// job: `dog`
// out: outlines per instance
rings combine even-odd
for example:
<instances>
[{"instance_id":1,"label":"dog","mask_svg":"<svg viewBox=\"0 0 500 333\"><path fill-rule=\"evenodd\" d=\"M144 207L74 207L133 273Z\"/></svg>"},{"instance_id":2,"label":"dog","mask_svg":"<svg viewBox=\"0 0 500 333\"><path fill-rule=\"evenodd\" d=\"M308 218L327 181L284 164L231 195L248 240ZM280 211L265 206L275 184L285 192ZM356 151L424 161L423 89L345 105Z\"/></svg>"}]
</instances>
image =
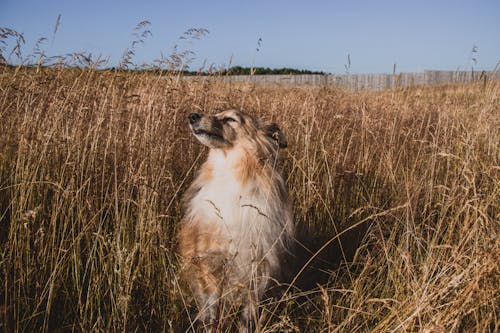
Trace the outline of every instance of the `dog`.
<instances>
[{"instance_id":1,"label":"dog","mask_svg":"<svg viewBox=\"0 0 500 333\"><path fill-rule=\"evenodd\" d=\"M277 124L264 122L238 110L228 110L215 115L189 114L189 127L198 141L209 148L208 156L183 198L185 212L178 235L178 244L183 278L191 288L199 310L195 320L206 329L214 326L227 308L240 309L239 331L247 331L258 322L258 303L273 280L279 279L283 269L283 259L288 251L294 232L292 209L285 182L276 168L280 149L287 148L287 140Z\"/></svg>"}]
</instances>

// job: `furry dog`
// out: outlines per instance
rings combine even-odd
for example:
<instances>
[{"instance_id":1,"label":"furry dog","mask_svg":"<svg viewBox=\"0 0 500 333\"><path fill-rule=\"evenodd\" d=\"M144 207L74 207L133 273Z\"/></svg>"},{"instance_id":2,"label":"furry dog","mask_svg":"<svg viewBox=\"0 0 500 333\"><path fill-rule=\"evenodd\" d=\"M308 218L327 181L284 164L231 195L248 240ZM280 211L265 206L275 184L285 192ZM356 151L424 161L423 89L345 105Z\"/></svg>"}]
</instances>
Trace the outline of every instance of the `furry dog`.
<instances>
[{"instance_id":1,"label":"furry dog","mask_svg":"<svg viewBox=\"0 0 500 333\"><path fill-rule=\"evenodd\" d=\"M178 236L178 249L181 259L184 279L190 286L199 308L199 312L196 318L205 328L214 324L228 306L241 308L240 329L244 330L258 321L257 305L272 280L279 277L282 270L282 261L294 232L291 206L284 180L275 168L279 149L287 147L286 138L275 123L265 123L245 113L232 109L212 116L193 113L189 114L189 125L194 135L201 143L210 148L207 159L184 196L185 213Z\"/></svg>"}]
</instances>

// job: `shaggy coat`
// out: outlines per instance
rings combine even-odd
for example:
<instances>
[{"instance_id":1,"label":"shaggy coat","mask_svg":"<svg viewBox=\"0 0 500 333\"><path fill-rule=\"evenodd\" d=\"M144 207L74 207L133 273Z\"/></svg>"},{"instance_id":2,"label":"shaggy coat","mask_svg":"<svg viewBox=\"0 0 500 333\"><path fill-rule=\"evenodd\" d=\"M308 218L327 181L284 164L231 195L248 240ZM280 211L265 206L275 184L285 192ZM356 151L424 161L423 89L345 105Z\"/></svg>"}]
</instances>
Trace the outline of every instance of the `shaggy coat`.
<instances>
[{"instance_id":1,"label":"shaggy coat","mask_svg":"<svg viewBox=\"0 0 500 333\"><path fill-rule=\"evenodd\" d=\"M286 147L286 138L275 123L266 124L242 112L230 110L212 116L193 113L189 115L190 128L197 139L210 148L207 160L202 166L196 178L184 195L185 213L178 236L178 248L182 263L184 280L189 284L199 307L197 319L204 325L213 324L225 307L241 307L241 325L246 326L257 320L257 304L272 280L279 277L282 270L281 262L294 232L291 208L285 183L276 168L279 149Z\"/></svg>"}]
</instances>

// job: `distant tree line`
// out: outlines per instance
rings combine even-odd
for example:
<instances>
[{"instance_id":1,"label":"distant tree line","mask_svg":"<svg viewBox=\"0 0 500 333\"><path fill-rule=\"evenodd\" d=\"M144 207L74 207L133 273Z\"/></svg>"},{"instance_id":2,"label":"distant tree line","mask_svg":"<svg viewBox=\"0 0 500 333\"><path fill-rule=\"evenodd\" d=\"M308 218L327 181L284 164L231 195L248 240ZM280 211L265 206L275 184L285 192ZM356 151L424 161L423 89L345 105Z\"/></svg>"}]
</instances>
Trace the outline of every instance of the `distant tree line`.
<instances>
[{"instance_id":1,"label":"distant tree line","mask_svg":"<svg viewBox=\"0 0 500 333\"><path fill-rule=\"evenodd\" d=\"M196 71L188 70L174 70L166 71L168 70L158 69L135 70L133 71L149 72L153 72L163 74L166 72L175 73L180 73L183 75L187 76L202 75L200 76L216 75L214 76L220 75L224 76L229 75L288 75L311 74L328 74L322 71L318 71L304 70L284 67L275 69L276 68L262 67L251 67L233 66L228 69L216 70L213 69L209 70L200 70ZM117 70L124 70L117 68L111 68Z\"/></svg>"},{"instance_id":2,"label":"distant tree line","mask_svg":"<svg viewBox=\"0 0 500 333\"><path fill-rule=\"evenodd\" d=\"M178 71L174 70L169 72L180 73L189 76L196 75L200 75L204 76L209 75L220 75L224 76L229 75L288 75L311 74L326 74L325 72L319 71L315 71L283 67L283 68L255 67L250 67L234 66L227 69L217 70L210 70L206 71L200 70L196 71L186 70ZM155 70L155 72L166 72L163 70Z\"/></svg>"},{"instance_id":3,"label":"distant tree line","mask_svg":"<svg viewBox=\"0 0 500 333\"><path fill-rule=\"evenodd\" d=\"M248 67L234 66L225 70L219 71L220 74L225 75L282 75L315 74L326 74L321 71L302 70L293 68L289 68L285 67L281 68L257 67Z\"/></svg>"}]
</instances>

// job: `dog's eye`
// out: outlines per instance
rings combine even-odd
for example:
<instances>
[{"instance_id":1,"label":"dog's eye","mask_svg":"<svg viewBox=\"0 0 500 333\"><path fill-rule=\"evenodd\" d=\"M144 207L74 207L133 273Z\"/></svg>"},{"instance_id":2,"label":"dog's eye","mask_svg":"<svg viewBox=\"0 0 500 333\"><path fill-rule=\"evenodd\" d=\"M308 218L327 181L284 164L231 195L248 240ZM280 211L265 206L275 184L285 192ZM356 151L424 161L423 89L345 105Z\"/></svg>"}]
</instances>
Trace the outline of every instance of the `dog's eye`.
<instances>
[{"instance_id":1,"label":"dog's eye","mask_svg":"<svg viewBox=\"0 0 500 333\"><path fill-rule=\"evenodd\" d=\"M233 118L229 117L226 117L222 119L223 123L236 122L237 122L237 120Z\"/></svg>"}]
</instances>

